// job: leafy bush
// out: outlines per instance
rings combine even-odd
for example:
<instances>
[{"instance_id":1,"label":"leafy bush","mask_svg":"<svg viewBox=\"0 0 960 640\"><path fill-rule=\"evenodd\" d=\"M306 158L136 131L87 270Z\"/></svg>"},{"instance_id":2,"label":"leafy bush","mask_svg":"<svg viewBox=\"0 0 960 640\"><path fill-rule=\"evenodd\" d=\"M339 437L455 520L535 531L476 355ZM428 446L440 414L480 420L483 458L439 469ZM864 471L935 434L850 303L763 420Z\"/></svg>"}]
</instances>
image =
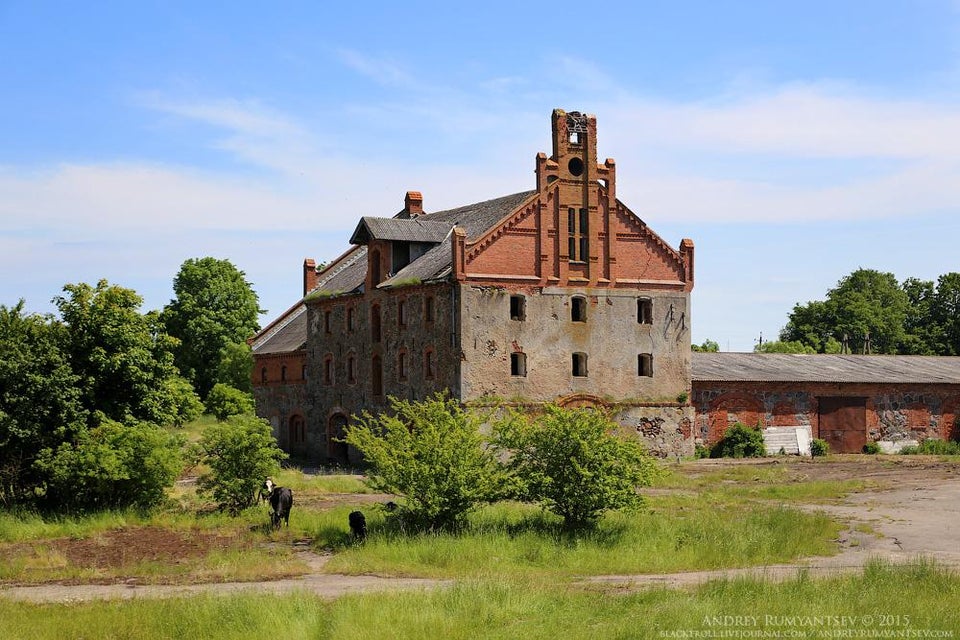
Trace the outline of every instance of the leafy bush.
<instances>
[{"instance_id":1,"label":"leafy bush","mask_svg":"<svg viewBox=\"0 0 960 640\"><path fill-rule=\"evenodd\" d=\"M420 402L390 399L392 413L375 416L368 414L346 428L345 442L357 448L370 466L369 480L376 489L401 495L405 498L391 517L420 530L457 528L468 512L481 504L495 501L502 496L506 477L493 452L487 448L479 430L482 418L464 411L455 400L439 394Z\"/></svg>"},{"instance_id":2,"label":"leafy bush","mask_svg":"<svg viewBox=\"0 0 960 640\"><path fill-rule=\"evenodd\" d=\"M217 423L205 429L198 444L200 456L198 461L207 464L211 470L198 478L198 491L201 495L210 496L223 508L234 514L254 504L263 481L279 469L279 462L288 456L279 449L267 421L250 415L228 417L225 422Z\"/></svg>"},{"instance_id":3,"label":"leafy bush","mask_svg":"<svg viewBox=\"0 0 960 640\"><path fill-rule=\"evenodd\" d=\"M710 451L711 451L709 446L697 443L695 446L695 451L694 455L695 459L702 459L710 457Z\"/></svg>"},{"instance_id":4,"label":"leafy bush","mask_svg":"<svg viewBox=\"0 0 960 640\"><path fill-rule=\"evenodd\" d=\"M740 423L736 423L728 429L723 438L711 447L710 458L718 458L727 457L734 458L757 457L765 457L766 450L762 432L759 428L750 428Z\"/></svg>"},{"instance_id":5,"label":"leafy bush","mask_svg":"<svg viewBox=\"0 0 960 640\"><path fill-rule=\"evenodd\" d=\"M873 455L881 453L881 449L879 443L872 441L868 442L864 445L862 450L864 454L868 454Z\"/></svg>"},{"instance_id":6,"label":"leafy bush","mask_svg":"<svg viewBox=\"0 0 960 640\"><path fill-rule=\"evenodd\" d=\"M172 486L183 467L182 452L183 440L150 423L134 423L127 425L106 419L101 425L81 434L74 443L64 443L55 449L44 449L36 465L47 477L43 501L50 507L72 509L120 508L130 506L146 508L159 504L164 498L166 488Z\"/></svg>"},{"instance_id":7,"label":"leafy bush","mask_svg":"<svg viewBox=\"0 0 960 640\"><path fill-rule=\"evenodd\" d=\"M905 455L917 454L928 455L960 455L960 443L951 440L947 441L930 438L924 440L917 446L907 446L900 449L899 453Z\"/></svg>"},{"instance_id":8,"label":"leafy bush","mask_svg":"<svg viewBox=\"0 0 960 640\"><path fill-rule=\"evenodd\" d=\"M812 439L810 444L811 448L811 457L821 457L826 456L829 452L829 443L822 439Z\"/></svg>"},{"instance_id":9,"label":"leafy bush","mask_svg":"<svg viewBox=\"0 0 960 640\"><path fill-rule=\"evenodd\" d=\"M531 419L519 417L499 425L496 432L498 446L509 453L508 467L518 482L518 498L537 503L562 518L565 529L577 529L592 524L604 511L642 505L642 498L637 492L637 487L648 486L658 473L658 467L639 442L619 438L614 434L618 426L603 412L587 409L566 410L549 404L541 416Z\"/></svg>"},{"instance_id":10,"label":"leafy bush","mask_svg":"<svg viewBox=\"0 0 960 640\"><path fill-rule=\"evenodd\" d=\"M223 383L218 383L213 386L206 400L206 406L207 412L215 416L218 420L225 421L229 416L254 414L254 402L251 395Z\"/></svg>"}]
</instances>

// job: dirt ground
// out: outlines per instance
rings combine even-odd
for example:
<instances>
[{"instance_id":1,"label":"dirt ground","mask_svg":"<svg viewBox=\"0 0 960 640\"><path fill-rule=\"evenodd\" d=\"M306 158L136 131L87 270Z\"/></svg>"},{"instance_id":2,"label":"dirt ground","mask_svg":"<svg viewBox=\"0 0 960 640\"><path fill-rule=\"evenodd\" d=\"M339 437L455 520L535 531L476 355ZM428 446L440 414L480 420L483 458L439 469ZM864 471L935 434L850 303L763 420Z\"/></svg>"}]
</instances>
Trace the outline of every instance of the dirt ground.
<instances>
[{"instance_id":1,"label":"dirt ground","mask_svg":"<svg viewBox=\"0 0 960 640\"><path fill-rule=\"evenodd\" d=\"M836 504L794 505L803 508L823 510L851 524L839 541L840 553L832 557L809 558L790 564L729 570L690 572L661 575L596 576L581 580L581 585L614 590L645 588L652 585L677 586L695 584L723 576L756 575L774 579L791 578L802 570L814 576L861 569L868 560L877 557L896 564L923 557L951 567L960 567L960 464L930 457L912 456L835 456L825 461L775 460L747 461L704 460L684 464L681 472L692 475L708 474L725 466L786 464L791 474L807 480L837 480L855 478L868 481L869 489L851 494ZM0 586L0 597L37 602L61 602L108 598L169 597L201 592L230 592L247 590L274 593L305 589L327 598L358 591L429 587L450 583L446 581L327 574L322 571L327 558L310 551L304 540L294 543L296 556L309 568L304 576L259 582L170 585L146 585L131 581L109 584L48 584L32 586ZM157 528L141 527L112 531L87 539L62 539L44 542L78 566L105 568L143 561L185 564L214 550L238 545L236 538L201 532L177 532ZM325 496L323 506L333 506L340 501L368 497L372 501L381 501L382 496L350 496ZM14 545L7 553L30 553L29 545Z\"/></svg>"}]
</instances>

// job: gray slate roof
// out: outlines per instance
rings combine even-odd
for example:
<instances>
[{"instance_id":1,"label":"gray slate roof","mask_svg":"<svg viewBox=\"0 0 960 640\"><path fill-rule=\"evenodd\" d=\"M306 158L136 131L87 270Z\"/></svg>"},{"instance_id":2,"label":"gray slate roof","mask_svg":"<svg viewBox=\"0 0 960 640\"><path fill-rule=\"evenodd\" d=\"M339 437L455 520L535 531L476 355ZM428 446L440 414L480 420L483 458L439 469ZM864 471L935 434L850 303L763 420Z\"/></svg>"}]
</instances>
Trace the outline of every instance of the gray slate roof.
<instances>
[{"instance_id":1,"label":"gray slate roof","mask_svg":"<svg viewBox=\"0 0 960 640\"><path fill-rule=\"evenodd\" d=\"M693 352L692 357L692 377L694 382L806 382L932 384L939 383L960 384L960 357L870 355L720 353Z\"/></svg>"},{"instance_id":2,"label":"gray slate roof","mask_svg":"<svg viewBox=\"0 0 960 640\"><path fill-rule=\"evenodd\" d=\"M499 221L511 213L538 192L534 190L517 193L486 201L424 215L420 219L428 221L439 221L452 223L466 230L468 240L472 240L482 235Z\"/></svg>"},{"instance_id":3,"label":"gray slate roof","mask_svg":"<svg viewBox=\"0 0 960 640\"><path fill-rule=\"evenodd\" d=\"M287 353L297 351L304 348L307 340L307 315L305 306L302 302L292 308L264 333L256 337L252 345L253 353L261 355L276 353Z\"/></svg>"},{"instance_id":4,"label":"gray slate roof","mask_svg":"<svg viewBox=\"0 0 960 640\"><path fill-rule=\"evenodd\" d=\"M362 244L372 239L377 240L388 240L435 243L442 241L453 226L449 221L431 221L421 217L410 219L363 217L351 237L350 242L354 244Z\"/></svg>"}]
</instances>

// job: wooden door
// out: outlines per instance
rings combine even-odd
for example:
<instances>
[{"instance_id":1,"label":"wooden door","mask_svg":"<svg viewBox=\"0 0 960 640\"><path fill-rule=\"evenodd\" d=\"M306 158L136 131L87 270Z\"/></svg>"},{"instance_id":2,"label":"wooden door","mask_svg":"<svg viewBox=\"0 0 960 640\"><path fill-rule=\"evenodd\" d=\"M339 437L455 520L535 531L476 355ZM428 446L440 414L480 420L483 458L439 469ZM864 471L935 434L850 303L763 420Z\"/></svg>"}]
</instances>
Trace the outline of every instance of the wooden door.
<instances>
[{"instance_id":1,"label":"wooden door","mask_svg":"<svg viewBox=\"0 0 960 640\"><path fill-rule=\"evenodd\" d=\"M866 442L866 398L858 397L819 397L818 401L819 407L819 437L829 443L831 452L838 453L861 453Z\"/></svg>"}]
</instances>

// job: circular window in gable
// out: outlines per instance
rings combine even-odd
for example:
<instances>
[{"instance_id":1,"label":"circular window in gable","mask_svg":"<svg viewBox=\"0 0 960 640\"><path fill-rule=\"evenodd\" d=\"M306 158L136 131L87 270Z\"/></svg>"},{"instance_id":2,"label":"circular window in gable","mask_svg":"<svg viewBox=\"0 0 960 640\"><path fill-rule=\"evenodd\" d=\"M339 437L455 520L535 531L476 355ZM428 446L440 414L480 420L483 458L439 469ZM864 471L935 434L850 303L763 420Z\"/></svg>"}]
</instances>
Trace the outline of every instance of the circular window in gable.
<instances>
[{"instance_id":1,"label":"circular window in gable","mask_svg":"<svg viewBox=\"0 0 960 640\"><path fill-rule=\"evenodd\" d=\"M583 174L584 168L584 163L579 157L575 157L570 159L568 166L569 171L573 176L578 177Z\"/></svg>"}]
</instances>

